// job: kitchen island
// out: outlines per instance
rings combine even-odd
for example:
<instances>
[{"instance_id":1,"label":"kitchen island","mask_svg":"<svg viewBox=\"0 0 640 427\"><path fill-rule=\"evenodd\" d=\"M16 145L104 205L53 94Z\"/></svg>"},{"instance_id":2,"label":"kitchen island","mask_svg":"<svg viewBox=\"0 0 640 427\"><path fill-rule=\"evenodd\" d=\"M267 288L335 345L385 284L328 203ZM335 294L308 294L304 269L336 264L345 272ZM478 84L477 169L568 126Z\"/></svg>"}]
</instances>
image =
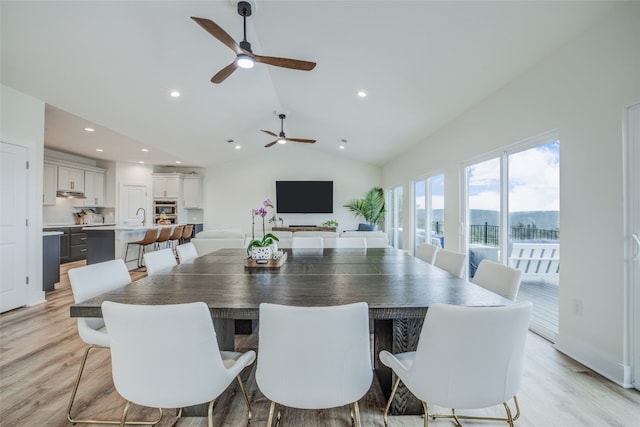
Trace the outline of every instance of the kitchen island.
<instances>
[{"instance_id":1,"label":"kitchen island","mask_svg":"<svg viewBox=\"0 0 640 427\"><path fill-rule=\"evenodd\" d=\"M133 247L129 250L128 259L124 258L127 251L127 244L130 242L141 240L148 229L173 228L184 224L175 224L165 225L155 224L151 226L133 225L107 226L87 227L83 229L87 236L87 264L92 264L115 259L124 259L128 269L130 270L138 268L137 261L137 255L138 247Z\"/></svg>"}]
</instances>

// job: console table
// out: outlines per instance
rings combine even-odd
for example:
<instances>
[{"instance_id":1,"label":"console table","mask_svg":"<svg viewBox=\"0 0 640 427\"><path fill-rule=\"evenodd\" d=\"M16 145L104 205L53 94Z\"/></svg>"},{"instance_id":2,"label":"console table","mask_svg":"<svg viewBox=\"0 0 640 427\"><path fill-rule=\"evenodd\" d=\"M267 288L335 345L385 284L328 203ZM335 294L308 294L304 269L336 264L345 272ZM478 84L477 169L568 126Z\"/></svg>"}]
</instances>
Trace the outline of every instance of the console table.
<instances>
[{"instance_id":1,"label":"console table","mask_svg":"<svg viewBox=\"0 0 640 427\"><path fill-rule=\"evenodd\" d=\"M335 232L337 227L319 226L292 226L290 227L272 227L272 231L288 231L292 232L301 231L324 231Z\"/></svg>"}]
</instances>

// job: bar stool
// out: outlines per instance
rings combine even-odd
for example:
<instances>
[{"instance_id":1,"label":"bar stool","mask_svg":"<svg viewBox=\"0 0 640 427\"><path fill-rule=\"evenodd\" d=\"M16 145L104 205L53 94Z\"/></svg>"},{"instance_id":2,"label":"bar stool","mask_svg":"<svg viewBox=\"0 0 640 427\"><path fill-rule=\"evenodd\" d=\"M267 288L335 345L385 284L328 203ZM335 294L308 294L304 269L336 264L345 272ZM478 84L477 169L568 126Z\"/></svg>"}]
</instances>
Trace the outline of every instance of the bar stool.
<instances>
[{"instance_id":1,"label":"bar stool","mask_svg":"<svg viewBox=\"0 0 640 427\"><path fill-rule=\"evenodd\" d=\"M170 238L172 234L172 228L170 227L164 227L160 229L160 231L155 240L155 244L154 246L156 250L159 250L162 243L167 243Z\"/></svg>"},{"instance_id":2,"label":"bar stool","mask_svg":"<svg viewBox=\"0 0 640 427\"><path fill-rule=\"evenodd\" d=\"M178 243L179 245L179 240L182 236L183 234L184 226L176 226L173 230L173 232L170 237L169 240L169 245L172 249L174 253L175 255L176 253L176 247Z\"/></svg>"},{"instance_id":3,"label":"bar stool","mask_svg":"<svg viewBox=\"0 0 640 427\"><path fill-rule=\"evenodd\" d=\"M138 251L137 264L138 268L142 267L142 261L144 253L145 247L155 243L158 236L158 230L155 228L147 229L143 239L127 243L127 247L125 253L124 262L132 261L134 260L128 260L127 256L130 245L139 245Z\"/></svg>"},{"instance_id":4,"label":"bar stool","mask_svg":"<svg viewBox=\"0 0 640 427\"><path fill-rule=\"evenodd\" d=\"M193 224L189 224L184 227L184 228L182 236L179 243L183 243L188 242L191 240L191 236L193 231Z\"/></svg>"}]
</instances>

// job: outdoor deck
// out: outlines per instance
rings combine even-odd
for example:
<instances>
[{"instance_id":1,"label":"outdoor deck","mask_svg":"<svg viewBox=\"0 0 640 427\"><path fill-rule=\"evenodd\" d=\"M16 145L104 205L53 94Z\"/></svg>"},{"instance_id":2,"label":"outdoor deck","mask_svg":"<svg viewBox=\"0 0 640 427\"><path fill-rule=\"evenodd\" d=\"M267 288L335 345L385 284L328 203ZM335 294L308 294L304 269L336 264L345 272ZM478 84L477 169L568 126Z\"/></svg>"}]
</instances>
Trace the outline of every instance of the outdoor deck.
<instances>
[{"instance_id":1,"label":"outdoor deck","mask_svg":"<svg viewBox=\"0 0 640 427\"><path fill-rule=\"evenodd\" d=\"M533 302L532 322L552 331L558 332L558 311L559 285L558 276L545 277L544 279L529 275L523 275L517 299L518 302L528 300Z\"/></svg>"}]
</instances>

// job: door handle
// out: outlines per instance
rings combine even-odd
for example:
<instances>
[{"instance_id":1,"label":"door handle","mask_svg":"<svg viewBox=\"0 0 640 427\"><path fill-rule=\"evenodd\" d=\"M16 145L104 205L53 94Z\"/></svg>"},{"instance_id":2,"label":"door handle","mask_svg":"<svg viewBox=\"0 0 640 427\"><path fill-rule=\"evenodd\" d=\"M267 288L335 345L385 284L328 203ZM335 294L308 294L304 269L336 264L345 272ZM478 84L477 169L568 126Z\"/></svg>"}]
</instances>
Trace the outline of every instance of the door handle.
<instances>
[{"instance_id":1,"label":"door handle","mask_svg":"<svg viewBox=\"0 0 640 427\"><path fill-rule=\"evenodd\" d=\"M635 242L636 246L638 250L633 260L635 262L640 260L640 240L636 234L632 233L632 236Z\"/></svg>"}]
</instances>

